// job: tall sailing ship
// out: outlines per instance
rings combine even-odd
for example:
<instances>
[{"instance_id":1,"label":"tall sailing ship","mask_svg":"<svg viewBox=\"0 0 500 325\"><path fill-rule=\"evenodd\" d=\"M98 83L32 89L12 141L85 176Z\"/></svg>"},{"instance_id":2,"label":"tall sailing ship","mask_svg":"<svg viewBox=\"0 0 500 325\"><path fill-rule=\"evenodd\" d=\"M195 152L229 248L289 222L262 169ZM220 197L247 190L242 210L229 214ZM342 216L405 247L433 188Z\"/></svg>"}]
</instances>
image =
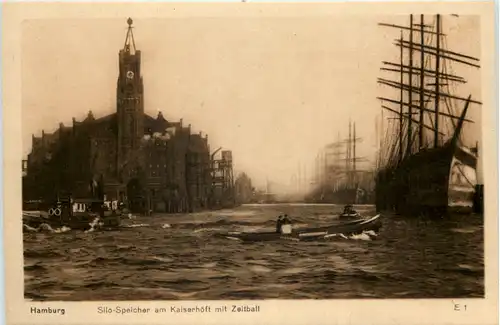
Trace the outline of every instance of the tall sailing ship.
<instances>
[{"instance_id":1,"label":"tall sailing ship","mask_svg":"<svg viewBox=\"0 0 500 325\"><path fill-rule=\"evenodd\" d=\"M358 163L365 159L356 155L356 147L358 142L363 140L356 136L356 124L349 121L349 133L347 139L341 140L339 135L337 141L329 144L323 150L322 155L317 157L317 165L316 186L306 200L318 203L349 204L363 204L370 203L371 199L370 186L371 174L365 170L359 169Z\"/></svg>"},{"instance_id":2,"label":"tall sailing ship","mask_svg":"<svg viewBox=\"0 0 500 325\"><path fill-rule=\"evenodd\" d=\"M474 122L467 118L467 112L473 106L482 105L469 94L461 94L455 91L460 84L465 84L466 80L452 71L452 65L461 65L468 69L479 68L479 59L445 48L446 40L443 30L443 16L409 15L409 25L405 26L382 23L378 25L400 31L400 37L394 43L399 49L399 62L384 62L381 70L396 77L395 79L378 78L378 83L394 90L397 95L393 97L378 97L382 103L382 113L389 112L388 126L380 127L387 133L382 138L378 156L376 182L376 210L394 210L399 213L409 214L420 213L437 213L444 214L455 211L470 211L473 207L475 190L477 183L476 173L478 157L477 142L475 148L467 147L463 139L464 124ZM451 15L446 19L461 19L455 15Z\"/></svg>"}]
</instances>

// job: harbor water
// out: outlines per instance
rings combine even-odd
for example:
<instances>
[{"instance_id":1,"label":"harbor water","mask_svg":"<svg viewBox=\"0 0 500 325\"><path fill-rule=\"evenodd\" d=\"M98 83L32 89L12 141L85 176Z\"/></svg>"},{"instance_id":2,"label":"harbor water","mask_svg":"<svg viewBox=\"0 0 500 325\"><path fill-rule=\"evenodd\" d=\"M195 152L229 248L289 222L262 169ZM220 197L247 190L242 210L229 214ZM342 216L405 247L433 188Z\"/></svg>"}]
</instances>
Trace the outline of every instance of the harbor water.
<instances>
[{"instance_id":1,"label":"harbor water","mask_svg":"<svg viewBox=\"0 0 500 325\"><path fill-rule=\"evenodd\" d=\"M90 300L173 300L266 299L399 298L484 297L483 220L481 215L454 216L447 220L428 218L409 218L383 214L383 226L375 239L365 235L319 242L276 241L249 243L214 237L215 233L230 231L266 231L274 229L276 217L282 213L287 213L297 226L327 225L341 209L339 205L246 205L234 209L179 215L159 215L125 218L122 230L78 232L65 229L48 229L24 232L24 271L26 299L75 301ZM367 216L376 214L372 206L357 206L357 211Z\"/></svg>"}]
</instances>

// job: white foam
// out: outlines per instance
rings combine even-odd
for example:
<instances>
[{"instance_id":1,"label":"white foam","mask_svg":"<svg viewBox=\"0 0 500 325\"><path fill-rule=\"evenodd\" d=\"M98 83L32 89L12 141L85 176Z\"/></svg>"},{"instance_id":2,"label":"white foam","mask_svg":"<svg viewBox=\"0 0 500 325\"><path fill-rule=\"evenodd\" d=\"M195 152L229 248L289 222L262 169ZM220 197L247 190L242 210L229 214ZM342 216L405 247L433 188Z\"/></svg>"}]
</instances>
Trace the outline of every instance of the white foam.
<instances>
[{"instance_id":1,"label":"white foam","mask_svg":"<svg viewBox=\"0 0 500 325\"><path fill-rule=\"evenodd\" d=\"M64 226L60 228L53 229L49 224L43 223L36 228L23 224L23 228L28 231L31 232L40 232L45 231L53 233L63 233L71 230L71 228Z\"/></svg>"},{"instance_id":2,"label":"white foam","mask_svg":"<svg viewBox=\"0 0 500 325\"><path fill-rule=\"evenodd\" d=\"M216 232L221 230L221 228L199 228L192 231L195 233L212 232ZM231 234L230 232L229 234Z\"/></svg>"},{"instance_id":3,"label":"white foam","mask_svg":"<svg viewBox=\"0 0 500 325\"><path fill-rule=\"evenodd\" d=\"M129 228L142 227L147 227L151 225L143 223L141 224L136 224L126 225L125 227Z\"/></svg>"},{"instance_id":4,"label":"white foam","mask_svg":"<svg viewBox=\"0 0 500 325\"><path fill-rule=\"evenodd\" d=\"M66 226L63 226L63 227L55 229L54 232L57 233L63 233L71 230L72 229Z\"/></svg>"},{"instance_id":5,"label":"white foam","mask_svg":"<svg viewBox=\"0 0 500 325\"><path fill-rule=\"evenodd\" d=\"M37 228L38 231L42 231L46 230L44 231L54 232L54 230L49 224L43 223Z\"/></svg>"},{"instance_id":6,"label":"white foam","mask_svg":"<svg viewBox=\"0 0 500 325\"><path fill-rule=\"evenodd\" d=\"M364 232L362 233L357 235L353 235L349 236L349 239L359 240L363 240L367 241L371 240L370 236Z\"/></svg>"},{"instance_id":7,"label":"white foam","mask_svg":"<svg viewBox=\"0 0 500 325\"><path fill-rule=\"evenodd\" d=\"M29 226L25 224L23 224L23 228L28 231L33 232L37 232L38 230L38 228L34 228Z\"/></svg>"},{"instance_id":8,"label":"white foam","mask_svg":"<svg viewBox=\"0 0 500 325\"><path fill-rule=\"evenodd\" d=\"M100 221L100 217L96 217L93 221L89 223L90 227L90 229L86 230L85 233L92 232L97 228L103 225L102 221L101 223Z\"/></svg>"},{"instance_id":9,"label":"white foam","mask_svg":"<svg viewBox=\"0 0 500 325\"><path fill-rule=\"evenodd\" d=\"M317 236L328 235L328 233L326 232L313 232L311 233L303 233L299 234L299 237L304 237Z\"/></svg>"},{"instance_id":10,"label":"white foam","mask_svg":"<svg viewBox=\"0 0 500 325\"><path fill-rule=\"evenodd\" d=\"M448 204L449 207L465 207L469 208L473 207L473 202L471 201L451 201L450 199L450 202Z\"/></svg>"}]
</instances>

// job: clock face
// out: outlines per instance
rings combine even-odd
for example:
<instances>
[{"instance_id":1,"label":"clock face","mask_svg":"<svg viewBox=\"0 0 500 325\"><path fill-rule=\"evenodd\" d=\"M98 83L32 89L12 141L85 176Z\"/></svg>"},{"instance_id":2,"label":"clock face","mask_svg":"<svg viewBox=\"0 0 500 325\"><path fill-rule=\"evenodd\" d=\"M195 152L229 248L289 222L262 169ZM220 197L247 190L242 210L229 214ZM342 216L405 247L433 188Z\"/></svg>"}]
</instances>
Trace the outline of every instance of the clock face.
<instances>
[{"instance_id":1,"label":"clock face","mask_svg":"<svg viewBox=\"0 0 500 325\"><path fill-rule=\"evenodd\" d=\"M134 77L134 73L132 71L128 71L126 75L128 79L132 79Z\"/></svg>"}]
</instances>

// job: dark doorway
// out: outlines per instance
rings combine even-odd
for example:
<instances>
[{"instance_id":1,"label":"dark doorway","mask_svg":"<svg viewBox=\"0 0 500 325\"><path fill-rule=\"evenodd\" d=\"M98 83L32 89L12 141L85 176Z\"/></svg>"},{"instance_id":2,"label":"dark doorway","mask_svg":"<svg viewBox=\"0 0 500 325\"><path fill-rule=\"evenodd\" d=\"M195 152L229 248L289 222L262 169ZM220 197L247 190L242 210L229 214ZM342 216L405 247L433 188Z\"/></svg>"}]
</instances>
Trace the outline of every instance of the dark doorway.
<instances>
[{"instance_id":1,"label":"dark doorway","mask_svg":"<svg viewBox=\"0 0 500 325\"><path fill-rule=\"evenodd\" d=\"M127 190L128 206L131 212L138 213L143 213L145 208L145 204L143 188L141 182L137 178L133 178L128 182L127 186Z\"/></svg>"}]
</instances>

